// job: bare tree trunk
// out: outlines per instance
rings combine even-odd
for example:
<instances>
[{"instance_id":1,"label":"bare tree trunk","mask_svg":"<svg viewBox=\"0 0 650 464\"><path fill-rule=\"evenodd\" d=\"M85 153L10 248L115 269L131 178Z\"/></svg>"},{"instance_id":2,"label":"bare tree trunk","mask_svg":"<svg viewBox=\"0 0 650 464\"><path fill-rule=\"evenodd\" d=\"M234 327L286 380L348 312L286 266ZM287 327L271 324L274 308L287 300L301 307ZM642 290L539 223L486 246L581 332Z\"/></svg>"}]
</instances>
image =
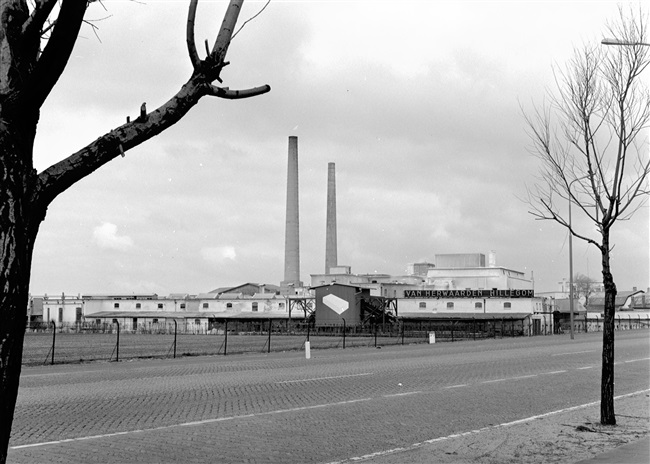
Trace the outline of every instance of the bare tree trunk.
<instances>
[{"instance_id":1,"label":"bare tree trunk","mask_svg":"<svg viewBox=\"0 0 650 464\"><path fill-rule=\"evenodd\" d=\"M604 321L602 359L601 388L601 424L606 425L616 425L616 420L614 410L614 342L615 326L614 322L615 310L615 299L617 291L610 269L609 252L609 229L603 229L603 241L601 250L602 256L602 266L603 282L605 290Z\"/></svg>"},{"instance_id":2,"label":"bare tree trunk","mask_svg":"<svg viewBox=\"0 0 650 464\"><path fill-rule=\"evenodd\" d=\"M614 327L616 288L610 266L610 232L617 221L629 220L644 203L650 193L647 183L650 178L650 160L643 152L642 134L650 121L650 104L647 87L640 75L650 69L650 57L647 46L647 17L640 8L630 6L628 14L619 6L619 20L607 28L617 43L615 49L604 50L599 46L587 46L577 50L574 58L567 63L566 71L560 70L556 75L557 92L553 92L551 104L537 109L534 117L527 119L535 147L533 151L542 161L540 172L542 182L528 192L533 215L539 219L552 220L567 228L573 236L597 247L601 253L603 282L605 289L601 390L601 424L616 425L614 409ZM570 214L565 218L563 211L564 200L577 205L582 215L598 228L600 238L593 238L593 231L584 233L571 223Z\"/></svg>"},{"instance_id":3,"label":"bare tree trunk","mask_svg":"<svg viewBox=\"0 0 650 464\"><path fill-rule=\"evenodd\" d=\"M44 216L38 213L29 200L34 188L36 175L31 166L31 150L34 132L18 124L19 130L12 130L10 121L3 120L4 129L1 133L0 154L0 243L0 451L0 463L5 463L19 384L28 299L32 251L39 224Z\"/></svg>"},{"instance_id":4,"label":"bare tree trunk","mask_svg":"<svg viewBox=\"0 0 650 464\"><path fill-rule=\"evenodd\" d=\"M13 261L8 265L3 267L0 278L4 284L13 281L13 285L4 285L3 291L0 297L0 304L3 309L0 313L0 455L0 463L5 463L13 419L13 415L17 397L21 370L26 310L28 302L28 287L29 271L30 259L26 256L20 256L22 250L17 246L18 238L15 230L7 234L0 234L0 244L10 247L7 254L3 250L2 259Z\"/></svg>"},{"instance_id":5,"label":"bare tree trunk","mask_svg":"<svg viewBox=\"0 0 650 464\"><path fill-rule=\"evenodd\" d=\"M173 97L159 108L148 113L144 102L140 107L140 115L103 135L87 146L38 174L33 167L33 148L40 108L57 82L67 64L82 24L86 9L91 2L70 0L46 0L31 2L24 0L0 0L0 401L0 464L5 463L19 386L33 247L40 224L44 220L47 207L59 194L109 161L164 131L180 120L204 96L232 99L248 98L271 91L268 85L242 90L232 90L227 87L217 87L212 82L220 81L221 70L228 64L225 60L243 0L231 0L228 7L213 49L205 59L200 59L194 41L194 23L198 0L190 0L186 41L194 70L189 79ZM42 43L41 32L49 29L47 41ZM60 6L51 19L55 4Z\"/></svg>"}]
</instances>

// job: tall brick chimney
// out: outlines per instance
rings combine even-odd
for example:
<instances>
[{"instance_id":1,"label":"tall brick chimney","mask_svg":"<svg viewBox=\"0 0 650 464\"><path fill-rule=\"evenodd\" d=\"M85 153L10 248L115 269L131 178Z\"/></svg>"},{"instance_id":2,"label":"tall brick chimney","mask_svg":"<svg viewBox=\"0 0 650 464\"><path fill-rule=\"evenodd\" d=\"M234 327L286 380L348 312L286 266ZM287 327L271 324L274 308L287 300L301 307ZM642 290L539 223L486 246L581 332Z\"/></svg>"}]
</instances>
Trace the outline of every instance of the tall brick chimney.
<instances>
[{"instance_id":1,"label":"tall brick chimney","mask_svg":"<svg viewBox=\"0 0 650 464\"><path fill-rule=\"evenodd\" d=\"M335 172L335 163L331 161L328 165L327 201L326 235L326 247L325 270L325 274L330 274L330 269L337 266L337 234L336 211L336 195Z\"/></svg>"},{"instance_id":2,"label":"tall brick chimney","mask_svg":"<svg viewBox=\"0 0 650 464\"><path fill-rule=\"evenodd\" d=\"M281 283L282 290L287 293L295 293L290 289L304 286L300 278L299 226L299 193L298 170L298 138L295 136L289 136L288 161L287 182L286 222L285 227L285 260L284 279Z\"/></svg>"}]
</instances>

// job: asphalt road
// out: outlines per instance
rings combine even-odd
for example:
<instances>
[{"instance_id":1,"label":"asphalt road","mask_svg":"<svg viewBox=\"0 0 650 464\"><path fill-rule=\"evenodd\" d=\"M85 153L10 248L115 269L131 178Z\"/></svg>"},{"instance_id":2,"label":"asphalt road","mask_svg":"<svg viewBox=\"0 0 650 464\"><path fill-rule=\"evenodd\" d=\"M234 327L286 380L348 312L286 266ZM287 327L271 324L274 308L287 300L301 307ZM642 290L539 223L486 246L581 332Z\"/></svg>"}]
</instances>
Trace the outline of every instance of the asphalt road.
<instances>
[{"instance_id":1,"label":"asphalt road","mask_svg":"<svg viewBox=\"0 0 650 464\"><path fill-rule=\"evenodd\" d=\"M497 424L506 423L599 400L600 394L600 360L602 334L578 334L572 341L568 335L441 344L312 351L312 359L306 360L303 353L273 353L266 355L223 356L24 368L10 447L9 463L55 462L261 462L302 463L339 461ZM616 333L616 395L650 389L650 338L647 331L622 331Z\"/></svg>"}]
</instances>

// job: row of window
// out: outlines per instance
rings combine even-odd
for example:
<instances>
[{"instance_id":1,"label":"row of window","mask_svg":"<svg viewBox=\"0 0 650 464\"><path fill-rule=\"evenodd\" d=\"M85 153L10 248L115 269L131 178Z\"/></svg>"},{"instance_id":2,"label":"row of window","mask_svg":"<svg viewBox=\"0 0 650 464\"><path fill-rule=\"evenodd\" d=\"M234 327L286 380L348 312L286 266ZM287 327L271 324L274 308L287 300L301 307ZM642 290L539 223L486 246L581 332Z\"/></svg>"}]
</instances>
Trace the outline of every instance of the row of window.
<instances>
[{"instance_id":1,"label":"row of window","mask_svg":"<svg viewBox=\"0 0 650 464\"><path fill-rule=\"evenodd\" d=\"M258 302L252 302L252 311L257 313L258 309ZM209 302L204 302L202 306L205 309L209 309ZM280 309L284 309L284 302L279 302L278 305ZM226 308L229 309L233 307L233 303L226 303ZM186 304L181 302L180 309L186 309ZM118 303L114 303L114 308L119 309L121 304ZM164 309L163 303L158 303L158 309ZM136 309L141 309L141 303L136 303Z\"/></svg>"},{"instance_id":2,"label":"row of window","mask_svg":"<svg viewBox=\"0 0 650 464\"><path fill-rule=\"evenodd\" d=\"M133 327L137 327L138 322L138 318L134 318L133 317L132 322ZM158 324L159 322L158 318L153 318L151 322L153 324ZM201 320L197 318L197 319L194 320L194 324L197 325L201 325ZM103 323L103 320L98 318L95 321L96 324L99 325ZM113 324L117 324L119 320L115 318L111 320Z\"/></svg>"},{"instance_id":3,"label":"row of window","mask_svg":"<svg viewBox=\"0 0 650 464\"><path fill-rule=\"evenodd\" d=\"M164 309L164 307L163 303L158 303L157 306L158 309ZM119 309L120 308L120 304L118 303L114 303L114 307L115 309ZM184 309L186 308L186 304L185 303L181 303L180 305L180 309ZM141 309L141 303L136 303L136 309Z\"/></svg>"},{"instance_id":4,"label":"row of window","mask_svg":"<svg viewBox=\"0 0 650 464\"><path fill-rule=\"evenodd\" d=\"M259 306L258 302L252 302L252 311L257 313ZM202 306L204 310L205 309L209 309L209 304L208 302L204 302ZM279 309L283 309L285 307L285 303L283 302L279 302L278 305ZM229 309L233 307L233 303L226 303L226 308Z\"/></svg>"},{"instance_id":5,"label":"row of window","mask_svg":"<svg viewBox=\"0 0 650 464\"><path fill-rule=\"evenodd\" d=\"M133 318L132 323L134 328L135 327L136 327L138 322L138 318ZM156 324L160 323L159 322L158 318L153 318L151 322L151 323ZM94 321L99 325L102 324L103 320L98 318ZM201 320L199 319L195 319L194 322L197 326L201 324ZM111 320L113 324L117 324L119 320L115 318Z\"/></svg>"},{"instance_id":6,"label":"row of window","mask_svg":"<svg viewBox=\"0 0 650 464\"><path fill-rule=\"evenodd\" d=\"M479 310L483 309L483 303L481 302L475 302L474 307L475 305L475 309ZM511 309L511 302L504 302L503 305L503 309ZM454 309L454 302L447 302L446 304L446 308L449 309ZM422 309L426 309L427 307L427 302L420 302L419 304L419 308Z\"/></svg>"}]
</instances>

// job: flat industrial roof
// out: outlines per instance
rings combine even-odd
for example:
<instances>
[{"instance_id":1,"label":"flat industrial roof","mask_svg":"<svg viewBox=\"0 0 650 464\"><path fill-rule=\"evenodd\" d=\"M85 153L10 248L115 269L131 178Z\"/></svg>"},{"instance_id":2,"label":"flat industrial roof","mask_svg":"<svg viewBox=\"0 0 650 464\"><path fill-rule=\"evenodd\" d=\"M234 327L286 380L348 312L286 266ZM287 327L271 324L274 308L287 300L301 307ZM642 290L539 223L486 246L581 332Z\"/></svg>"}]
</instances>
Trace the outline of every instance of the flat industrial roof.
<instances>
[{"instance_id":1,"label":"flat industrial roof","mask_svg":"<svg viewBox=\"0 0 650 464\"><path fill-rule=\"evenodd\" d=\"M485 320L518 319L523 319L533 315L530 313L452 313L433 313L411 312L398 312L397 317L399 319L437 320L441 320L445 319L450 320Z\"/></svg>"},{"instance_id":2,"label":"flat industrial roof","mask_svg":"<svg viewBox=\"0 0 650 464\"><path fill-rule=\"evenodd\" d=\"M87 319L97 318L138 318L179 319L198 318L231 319L263 320L274 319L289 319L289 313L283 314L259 312L239 312L235 313L229 312L227 313L199 311L179 311L175 312L155 311L104 311L85 315ZM294 311L291 315L291 319L297 319L304 318L304 313L301 311Z\"/></svg>"}]
</instances>

